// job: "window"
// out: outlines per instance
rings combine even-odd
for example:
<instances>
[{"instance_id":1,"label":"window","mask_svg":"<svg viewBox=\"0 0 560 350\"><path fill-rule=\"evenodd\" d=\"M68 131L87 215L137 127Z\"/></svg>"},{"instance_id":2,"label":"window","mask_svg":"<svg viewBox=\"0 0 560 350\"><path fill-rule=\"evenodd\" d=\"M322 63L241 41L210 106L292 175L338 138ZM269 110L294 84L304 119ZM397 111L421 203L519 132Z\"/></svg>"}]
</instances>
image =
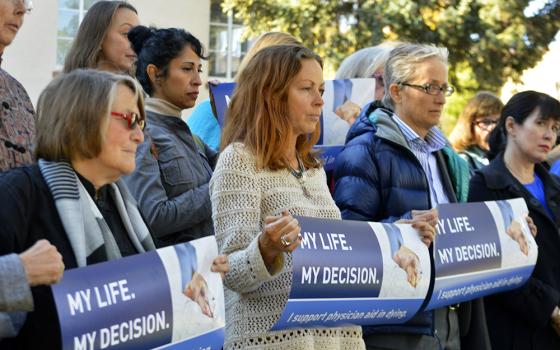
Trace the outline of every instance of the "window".
<instances>
[{"instance_id":1,"label":"window","mask_svg":"<svg viewBox=\"0 0 560 350\"><path fill-rule=\"evenodd\" d=\"M222 0L211 0L210 38L209 49L209 76L231 80L236 73L240 63L247 51L248 47L248 41L243 41L242 36L244 28L240 23L234 20L233 13L224 13L221 7Z\"/></svg>"},{"instance_id":2,"label":"window","mask_svg":"<svg viewBox=\"0 0 560 350\"><path fill-rule=\"evenodd\" d=\"M59 0L58 10L57 37L57 57L56 62L59 67L63 65L65 57L71 46L73 40L77 32L79 25L88 9L98 0Z\"/></svg>"}]
</instances>

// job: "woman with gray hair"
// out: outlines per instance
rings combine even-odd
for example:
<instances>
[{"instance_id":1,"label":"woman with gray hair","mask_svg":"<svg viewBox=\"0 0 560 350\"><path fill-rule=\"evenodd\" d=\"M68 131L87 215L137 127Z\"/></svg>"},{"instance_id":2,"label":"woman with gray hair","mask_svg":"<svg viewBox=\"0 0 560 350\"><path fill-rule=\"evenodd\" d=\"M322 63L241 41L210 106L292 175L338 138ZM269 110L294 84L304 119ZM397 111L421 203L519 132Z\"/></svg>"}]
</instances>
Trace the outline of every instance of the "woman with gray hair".
<instances>
[{"instance_id":1,"label":"woman with gray hair","mask_svg":"<svg viewBox=\"0 0 560 350\"><path fill-rule=\"evenodd\" d=\"M358 51L345 58L339 67L335 75L335 79L375 78L374 100L381 100L384 93L383 72L383 68L390 52L398 43L394 42L387 42L374 46L365 48ZM362 108L350 100L337 107L335 113L341 118L346 121L351 125L355 122Z\"/></svg>"},{"instance_id":2,"label":"woman with gray hair","mask_svg":"<svg viewBox=\"0 0 560 350\"><path fill-rule=\"evenodd\" d=\"M422 44L402 43L392 50L384 67L384 96L381 104L378 100L365 107L358 120L349 131L346 147L337 158L334 173L336 183L334 196L344 219L391 222L410 219L427 222L435 227L438 216L435 207L439 204L453 202L464 202L467 198L469 172L466 162L457 155L437 127L446 99L455 91L448 83L448 52L445 48ZM405 324L386 328L368 327L364 329L364 337L368 349L439 349L487 349L489 344L481 302L476 302L476 309L469 303L460 306L421 313ZM423 242L430 246L434 237L423 237Z\"/></svg>"},{"instance_id":3,"label":"woman with gray hair","mask_svg":"<svg viewBox=\"0 0 560 350\"><path fill-rule=\"evenodd\" d=\"M67 268L81 267L155 249L150 233L132 197L120 177L134 171L136 147L143 141L144 105L141 89L131 77L93 70L75 70L52 81L42 93L38 102L37 117L36 164L19 168L0 174L0 211L0 254L20 253L32 246L37 240L47 239L58 249ZM51 288L41 286L32 288L35 311L28 313L26 322L16 338L7 339L0 343L1 349L61 349L60 333Z\"/></svg>"}]
</instances>

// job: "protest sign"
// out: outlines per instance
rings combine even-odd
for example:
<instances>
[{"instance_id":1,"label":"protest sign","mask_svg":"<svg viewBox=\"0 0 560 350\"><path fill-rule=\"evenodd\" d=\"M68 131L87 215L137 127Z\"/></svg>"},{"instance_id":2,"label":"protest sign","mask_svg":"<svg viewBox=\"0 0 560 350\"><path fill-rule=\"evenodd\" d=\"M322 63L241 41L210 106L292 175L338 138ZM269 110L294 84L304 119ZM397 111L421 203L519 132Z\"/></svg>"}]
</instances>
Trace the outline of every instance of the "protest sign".
<instances>
[{"instance_id":1,"label":"protest sign","mask_svg":"<svg viewBox=\"0 0 560 350\"><path fill-rule=\"evenodd\" d=\"M293 252L293 274L292 287L285 310L273 330L296 327L333 326L348 324L357 324L362 325L403 323L408 320L418 311L426 297L430 282L430 261L428 249L420 240L416 231L409 225L400 225L297 217L302 229L303 240L300 247Z\"/></svg>"},{"instance_id":2,"label":"protest sign","mask_svg":"<svg viewBox=\"0 0 560 350\"><path fill-rule=\"evenodd\" d=\"M61 282L52 287L60 324L63 348L71 350L116 349L150 349L176 343L168 348L181 345L181 349L219 349L223 346L225 317L222 281L219 274L210 272L213 258L217 256L216 239L212 236L194 241L120 259L66 271Z\"/></svg>"},{"instance_id":3,"label":"protest sign","mask_svg":"<svg viewBox=\"0 0 560 350\"><path fill-rule=\"evenodd\" d=\"M438 206L439 220L434 246L435 280L434 290L427 309L432 309L516 288L524 284L531 274L536 263L538 252L537 244L531 234L526 221L528 210L524 200L519 198L512 200L480 203L450 204Z\"/></svg>"}]
</instances>

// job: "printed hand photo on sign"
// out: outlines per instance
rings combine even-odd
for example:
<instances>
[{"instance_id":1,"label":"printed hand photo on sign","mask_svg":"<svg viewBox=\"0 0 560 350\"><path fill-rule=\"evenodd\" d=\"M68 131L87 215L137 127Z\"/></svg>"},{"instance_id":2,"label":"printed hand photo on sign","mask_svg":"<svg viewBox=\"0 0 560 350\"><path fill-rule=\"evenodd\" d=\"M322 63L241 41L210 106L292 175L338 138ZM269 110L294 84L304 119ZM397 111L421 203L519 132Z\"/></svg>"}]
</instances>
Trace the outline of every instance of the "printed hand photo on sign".
<instances>
[{"instance_id":1,"label":"printed hand photo on sign","mask_svg":"<svg viewBox=\"0 0 560 350\"><path fill-rule=\"evenodd\" d=\"M393 259L397 265L403 269L407 274L407 279L411 286L416 287L420 279L420 262L418 257L413 251L406 247L407 246L402 245L393 256Z\"/></svg>"},{"instance_id":2,"label":"printed hand photo on sign","mask_svg":"<svg viewBox=\"0 0 560 350\"><path fill-rule=\"evenodd\" d=\"M496 203L500 209L504 222L504 226L507 234L511 239L517 243L521 252L527 257L529 252L529 247L528 242L523 231L521 223L514 219L513 210L509 202L505 201L496 201Z\"/></svg>"},{"instance_id":3,"label":"printed hand photo on sign","mask_svg":"<svg viewBox=\"0 0 560 350\"><path fill-rule=\"evenodd\" d=\"M421 276L420 261L416 253L404 245L404 241L401 233L397 226L387 224L383 224L388 236L391 249L391 255L394 261L400 268L406 272L408 282L412 287L416 288L420 280Z\"/></svg>"},{"instance_id":4,"label":"printed hand photo on sign","mask_svg":"<svg viewBox=\"0 0 560 350\"><path fill-rule=\"evenodd\" d=\"M191 281L187 283L185 287L183 292L185 295L187 297L198 304L203 314L209 317L213 318L213 312L209 300L213 300L209 296L209 292L207 284L203 276L196 272L194 272Z\"/></svg>"}]
</instances>

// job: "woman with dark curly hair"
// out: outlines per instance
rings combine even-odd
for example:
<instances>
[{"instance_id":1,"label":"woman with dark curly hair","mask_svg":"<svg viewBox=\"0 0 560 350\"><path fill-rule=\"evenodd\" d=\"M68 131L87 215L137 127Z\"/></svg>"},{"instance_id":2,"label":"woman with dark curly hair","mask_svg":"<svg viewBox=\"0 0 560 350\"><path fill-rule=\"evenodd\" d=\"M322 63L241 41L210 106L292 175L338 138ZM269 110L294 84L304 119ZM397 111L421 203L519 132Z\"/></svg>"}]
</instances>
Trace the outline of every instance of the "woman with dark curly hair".
<instances>
[{"instance_id":1,"label":"woman with dark curly hair","mask_svg":"<svg viewBox=\"0 0 560 350\"><path fill-rule=\"evenodd\" d=\"M208 185L217 156L217 153L192 134L188 126L181 118L181 111L194 106L202 83L200 76L202 69L201 60L205 58L202 45L199 40L185 30L176 28L160 29L138 26L129 32L129 38L138 57L136 72L136 76L145 91L149 96L146 101L147 123L146 134L150 139L139 145L136 157L137 169L125 180L139 204L142 212L153 231L158 246L167 246L203 237L214 233L211 216L211 206Z\"/></svg>"}]
</instances>

